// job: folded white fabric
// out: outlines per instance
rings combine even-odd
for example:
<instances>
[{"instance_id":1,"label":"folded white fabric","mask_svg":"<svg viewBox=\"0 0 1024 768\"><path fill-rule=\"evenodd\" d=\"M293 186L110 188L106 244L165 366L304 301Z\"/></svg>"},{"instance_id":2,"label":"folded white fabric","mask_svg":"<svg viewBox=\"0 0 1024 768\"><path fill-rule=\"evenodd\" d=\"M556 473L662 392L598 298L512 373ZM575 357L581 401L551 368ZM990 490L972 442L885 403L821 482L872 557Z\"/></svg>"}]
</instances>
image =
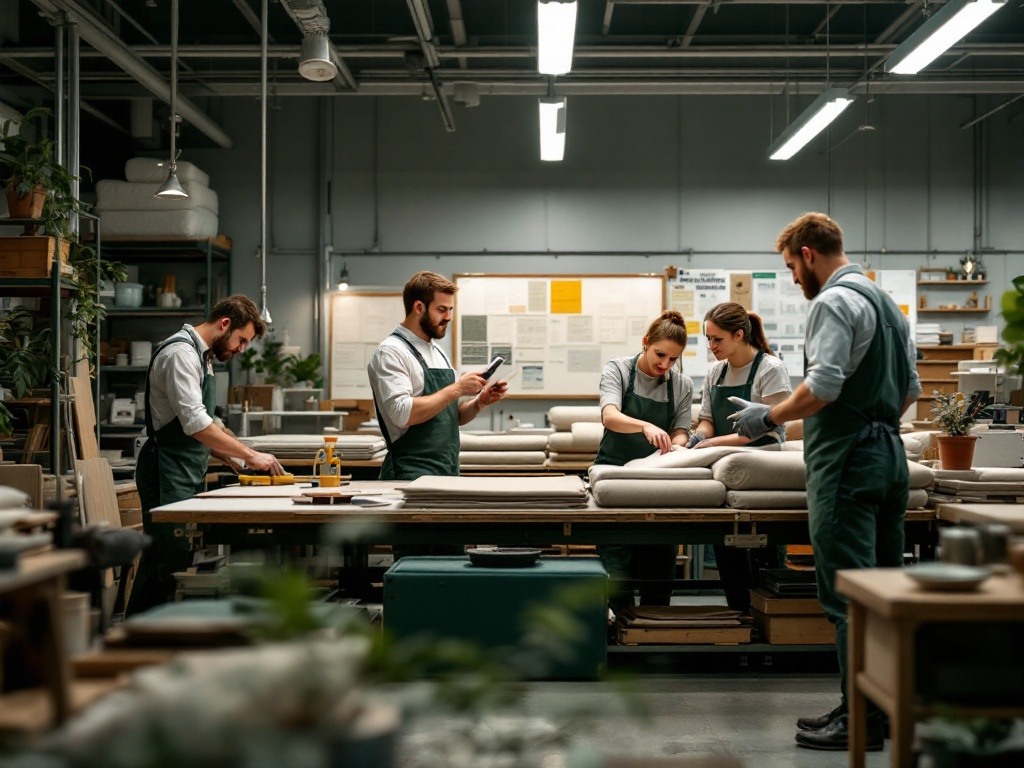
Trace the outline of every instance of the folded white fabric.
<instances>
[{"instance_id":1,"label":"folded white fabric","mask_svg":"<svg viewBox=\"0 0 1024 768\"><path fill-rule=\"evenodd\" d=\"M557 431L570 431L573 423L578 422L601 422L601 415L599 406L555 406L548 410L548 422Z\"/></svg>"},{"instance_id":2,"label":"folded white fabric","mask_svg":"<svg viewBox=\"0 0 1024 768\"><path fill-rule=\"evenodd\" d=\"M574 452L595 452L599 449L600 443L604 434L604 428L601 423L589 422L576 422L571 425L571 432Z\"/></svg>"},{"instance_id":3,"label":"folded white fabric","mask_svg":"<svg viewBox=\"0 0 1024 768\"><path fill-rule=\"evenodd\" d=\"M546 447L549 452L574 452L574 441L572 433L568 432L556 432L551 434L548 438Z\"/></svg>"},{"instance_id":4,"label":"folded white fabric","mask_svg":"<svg viewBox=\"0 0 1024 768\"><path fill-rule=\"evenodd\" d=\"M564 499L573 500L586 497L586 489L582 478L575 476L564 476L519 478L515 477L456 477L422 476L401 488L406 498L434 497L490 499L499 500L505 499L512 503L518 497L543 498L553 500Z\"/></svg>"},{"instance_id":5,"label":"folded white fabric","mask_svg":"<svg viewBox=\"0 0 1024 768\"><path fill-rule=\"evenodd\" d=\"M475 465L527 465L539 467L543 465L547 455L542 451L462 451L459 455L460 465L464 467Z\"/></svg>"},{"instance_id":6,"label":"folded white fabric","mask_svg":"<svg viewBox=\"0 0 1024 768\"><path fill-rule=\"evenodd\" d=\"M735 453L757 452L770 449L764 449L740 447L713 447L707 448L673 450L663 454L654 452L648 456L628 462L625 466L665 468L688 467L709 467L722 457Z\"/></svg>"},{"instance_id":7,"label":"folded white fabric","mask_svg":"<svg viewBox=\"0 0 1024 768\"><path fill-rule=\"evenodd\" d=\"M926 488L932 485L934 481L934 473L932 469L922 464L908 460L909 480L909 487L912 489Z\"/></svg>"},{"instance_id":8,"label":"folded white fabric","mask_svg":"<svg viewBox=\"0 0 1024 768\"><path fill-rule=\"evenodd\" d=\"M0 509L13 509L17 508L28 507L30 503L30 497L22 491L8 486L0 486Z\"/></svg>"},{"instance_id":9,"label":"folded white fabric","mask_svg":"<svg viewBox=\"0 0 1024 768\"><path fill-rule=\"evenodd\" d=\"M800 490L805 488L805 478L806 470L803 453L775 451L751 451L751 452L726 456L715 462L713 469L715 478L731 490Z\"/></svg>"},{"instance_id":10,"label":"folded white fabric","mask_svg":"<svg viewBox=\"0 0 1024 768\"><path fill-rule=\"evenodd\" d=\"M127 160L125 167L125 178L130 182L151 182L161 183L167 179L168 169L163 160L153 158L138 157ZM176 175L180 183L195 182L205 187L209 187L209 176L192 163L185 161L176 161Z\"/></svg>"},{"instance_id":11,"label":"folded white fabric","mask_svg":"<svg viewBox=\"0 0 1024 768\"><path fill-rule=\"evenodd\" d=\"M218 216L204 207L185 210L171 211L107 211L100 214L103 236L164 237L177 237L195 239L214 237L218 234Z\"/></svg>"},{"instance_id":12,"label":"folded white fabric","mask_svg":"<svg viewBox=\"0 0 1024 768\"><path fill-rule=\"evenodd\" d=\"M742 490L728 490L726 497L726 505L732 508L743 509L807 509L806 491L788 490L764 491ZM925 507L929 498L926 490L912 489L909 493L907 505L907 509L916 509Z\"/></svg>"},{"instance_id":13,"label":"folded white fabric","mask_svg":"<svg viewBox=\"0 0 1024 768\"><path fill-rule=\"evenodd\" d=\"M625 507L636 508L681 507L714 508L722 506L726 497L726 487L715 480L662 480L646 479L640 480L618 479L607 479L593 485L591 491L594 502L603 507Z\"/></svg>"},{"instance_id":14,"label":"folded white fabric","mask_svg":"<svg viewBox=\"0 0 1024 768\"><path fill-rule=\"evenodd\" d=\"M131 182L109 179L98 180L96 185L97 201L95 208L97 213L116 210L131 211L153 210L158 211L203 208L212 211L215 215L219 214L218 196L216 192L196 182L188 181L182 182L182 187L189 197L180 199L167 199L153 197L163 182Z\"/></svg>"},{"instance_id":15,"label":"folded white fabric","mask_svg":"<svg viewBox=\"0 0 1024 768\"><path fill-rule=\"evenodd\" d=\"M548 457L555 461L564 462L569 462L593 464L596 458L596 454L592 452L588 453L564 452L551 452Z\"/></svg>"},{"instance_id":16,"label":"folded white fabric","mask_svg":"<svg viewBox=\"0 0 1024 768\"><path fill-rule=\"evenodd\" d=\"M486 451L490 452L513 451L544 451L547 445L548 439L546 435L536 435L505 433L497 433L488 435L460 433L460 445L462 451Z\"/></svg>"},{"instance_id":17,"label":"folded white fabric","mask_svg":"<svg viewBox=\"0 0 1024 768\"><path fill-rule=\"evenodd\" d=\"M713 478L712 470L707 468L684 468L664 469L607 465L595 465L590 468L588 474L591 485L610 479L650 480L704 480Z\"/></svg>"}]
</instances>

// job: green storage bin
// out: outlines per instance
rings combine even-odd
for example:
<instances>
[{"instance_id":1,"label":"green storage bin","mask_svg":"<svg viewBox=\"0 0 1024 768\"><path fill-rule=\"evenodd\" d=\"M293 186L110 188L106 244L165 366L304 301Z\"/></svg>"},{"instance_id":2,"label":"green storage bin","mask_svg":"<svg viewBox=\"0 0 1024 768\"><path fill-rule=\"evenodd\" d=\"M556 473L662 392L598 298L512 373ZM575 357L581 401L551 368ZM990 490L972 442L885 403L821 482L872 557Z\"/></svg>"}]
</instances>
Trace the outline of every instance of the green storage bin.
<instances>
[{"instance_id":1,"label":"green storage bin","mask_svg":"<svg viewBox=\"0 0 1024 768\"><path fill-rule=\"evenodd\" d=\"M576 621L572 624L578 631L570 641L567 655L539 651L531 660L531 679L592 679L601 675L606 663L607 614L606 601L608 575L598 558L566 559L540 559L535 565L523 568L497 568L472 565L467 557L403 557L384 574L384 628L397 640L416 637L455 638L470 642L502 659L504 649L536 648L536 644L523 643L524 630L529 628L528 608L557 606Z\"/></svg>"}]
</instances>

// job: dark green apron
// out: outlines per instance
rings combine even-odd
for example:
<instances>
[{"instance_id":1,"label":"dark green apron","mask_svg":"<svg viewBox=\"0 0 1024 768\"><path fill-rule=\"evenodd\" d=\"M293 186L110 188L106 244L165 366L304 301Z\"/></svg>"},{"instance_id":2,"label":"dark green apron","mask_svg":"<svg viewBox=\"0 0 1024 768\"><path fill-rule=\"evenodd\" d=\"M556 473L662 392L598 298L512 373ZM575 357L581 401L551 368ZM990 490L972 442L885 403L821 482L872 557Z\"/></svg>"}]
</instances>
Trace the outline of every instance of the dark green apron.
<instances>
[{"instance_id":1,"label":"dark green apron","mask_svg":"<svg viewBox=\"0 0 1024 768\"><path fill-rule=\"evenodd\" d=\"M650 545L598 545L598 552L610 576L612 593L609 602L616 614L624 607L633 605L633 581L638 582L641 605L668 605L675 571L676 544L655 544ZM638 354L630 366L628 382L624 388L620 410L624 415L651 423L671 433L675 416L673 376L670 370L663 385L668 387L668 402L659 402L639 395L634 391ZM622 466L628 461L650 455L654 449L642 433L623 434L605 428L595 463Z\"/></svg>"},{"instance_id":2,"label":"dark green apron","mask_svg":"<svg viewBox=\"0 0 1024 768\"><path fill-rule=\"evenodd\" d=\"M410 427L399 439L392 441L378 404L374 405L388 452L382 464L379 480L414 480L424 475L447 476L458 476L460 442L458 404L456 400L430 420ZM396 332L391 334L406 344L423 368L424 384L422 395L430 395L455 382L455 373L452 369L428 368L424 358L409 341ZM434 556L463 555L463 547L443 544L427 545L395 545L392 549L395 561L407 556Z\"/></svg>"},{"instance_id":3,"label":"dark green apron","mask_svg":"<svg viewBox=\"0 0 1024 768\"><path fill-rule=\"evenodd\" d=\"M827 291L837 287L853 290L868 299L875 309L878 324L870 346L859 366L845 382L837 399L806 420L804 436L810 535L814 551L819 599L830 621L835 624L843 698L845 703L847 660L847 600L835 591L835 571L852 568L899 567L903 561L904 525L909 479L905 450L899 434L900 409L909 389L910 364L907 358L907 336L900 311L879 288L844 282L825 287ZM871 717L880 713L870 705Z\"/></svg>"},{"instance_id":4,"label":"dark green apron","mask_svg":"<svg viewBox=\"0 0 1024 768\"><path fill-rule=\"evenodd\" d=\"M184 432L177 416L158 430L154 429L149 405L152 367L158 353L171 344L180 343L192 344L205 370L198 338L190 330L189 338L173 337L160 344L154 351L147 374L145 397L146 442L140 451L136 466L136 482L141 501L144 531L153 537L153 543L143 556L131 596L130 613L135 613L170 600L174 591L173 572L185 570L190 565L190 545L183 525L153 523L150 511L155 507L190 498L202 491L210 454L209 448ZM208 414L213 415L216 402L215 376L205 373L201 386L203 404Z\"/></svg>"},{"instance_id":5,"label":"dark green apron","mask_svg":"<svg viewBox=\"0 0 1024 768\"><path fill-rule=\"evenodd\" d=\"M720 545L714 545L716 565L729 608L748 614L750 606L750 589L758 585L757 572L763 568L778 567L781 561L777 546L773 546L756 550L750 550ZM759 350L752 362L746 383L740 385L728 386L723 385L729 366L727 362L717 380L710 389L714 435L728 435L734 433L734 422L728 420L728 416L740 409L727 399L734 396L752 402L753 383L765 352ZM752 447L777 444L776 436L771 432L747 444Z\"/></svg>"}]
</instances>

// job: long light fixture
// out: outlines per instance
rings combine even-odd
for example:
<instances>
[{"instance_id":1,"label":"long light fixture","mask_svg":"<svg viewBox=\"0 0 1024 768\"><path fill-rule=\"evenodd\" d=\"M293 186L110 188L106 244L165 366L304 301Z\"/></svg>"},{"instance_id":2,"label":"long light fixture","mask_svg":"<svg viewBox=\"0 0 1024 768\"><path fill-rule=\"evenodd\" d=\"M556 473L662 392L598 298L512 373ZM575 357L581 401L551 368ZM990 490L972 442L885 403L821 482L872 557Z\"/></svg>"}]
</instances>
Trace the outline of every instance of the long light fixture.
<instances>
[{"instance_id":1,"label":"long light fixture","mask_svg":"<svg viewBox=\"0 0 1024 768\"><path fill-rule=\"evenodd\" d=\"M769 159L774 160L788 160L793 156L838 117L854 100L845 88L829 88L818 97L779 137L769 148Z\"/></svg>"},{"instance_id":2,"label":"long light fixture","mask_svg":"<svg viewBox=\"0 0 1024 768\"><path fill-rule=\"evenodd\" d=\"M547 75L561 75L571 71L574 42L575 28L578 3L574 0L538 0L537 11L538 33L538 72Z\"/></svg>"},{"instance_id":3,"label":"long light fixture","mask_svg":"<svg viewBox=\"0 0 1024 768\"><path fill-rule=\"evenodd\" d=\"M178 18L178 0L172 0L171 7L171 72L170 95L170 156L168 177L156 192L154 196L160 199L168 200L187 199L188 195L184 190L176 176L176 136L180 119L176 112L177 70Z\"/></svg>"},{"instance_id":4,"label":"long light fixture","mask_svg":"<svg viewBox=\"0 0 1024 768\"><path fill-rule=\"evenodd\" d=\"M566 132L566 121L567 99L563 97L540 97L539 102L540 153L541 161L561 161L564 155Z\"/></svg>"},{"instance_id":5,"label":"long light fixture","mask_svg":"<svg viewBox=\"0 0 1024 768\"><path fill-rule=\"evenodd\" d=\"M887 73L909 75L916 74L965 36L1006 3L1006 0L950 0L892 52L885 63L884 68Z\"/></svg>"}]
</instances>

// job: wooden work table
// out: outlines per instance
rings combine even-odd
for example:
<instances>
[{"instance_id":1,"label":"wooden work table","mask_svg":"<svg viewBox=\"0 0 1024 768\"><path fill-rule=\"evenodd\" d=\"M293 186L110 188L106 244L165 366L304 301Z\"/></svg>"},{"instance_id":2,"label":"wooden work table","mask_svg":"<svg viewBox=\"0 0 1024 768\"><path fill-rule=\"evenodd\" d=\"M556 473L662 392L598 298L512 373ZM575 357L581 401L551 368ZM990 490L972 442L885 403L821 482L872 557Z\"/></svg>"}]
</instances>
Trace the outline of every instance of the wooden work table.
<instances>
[{"instance_id":1,"label":"wooden work table","mask_svg":"<svg viewBox=\"0 0 1024 768\"><path fill-rule=\"evenodd\" d=\"M837 576L837 590L849 599L848 694L851 768L863 768L866 742L866 695L889 715L892 739L892 767L911 768L915 765L912 747L915 722L929 714L930 708L917 701L915 676L916 632L921 625L931 623L962 623L966 632L972 631L981 622L1024 622L1024 587L1018 574L992 576L977 591L962 593L924 591L900 569L841 570ZM1006 717L1024 715L1024 694L1022 690L1018 706L977 709L958 707L968 713ZM984 661L986 649L978 647L978 661Z\"/></svg>"},{"instance_id":2,"label":"wooden work table","mask_svg":"<svg viewBox=\"0 0 1024 768\"><path fill-rule=\"evenodd\" d=\"M1009 526L1014 534L1024 534L1024 504L980 503L939 503L936 508L936 515L939 520L957 524L966 523L1001 523Z\"/></svg>"}]
</instances>

